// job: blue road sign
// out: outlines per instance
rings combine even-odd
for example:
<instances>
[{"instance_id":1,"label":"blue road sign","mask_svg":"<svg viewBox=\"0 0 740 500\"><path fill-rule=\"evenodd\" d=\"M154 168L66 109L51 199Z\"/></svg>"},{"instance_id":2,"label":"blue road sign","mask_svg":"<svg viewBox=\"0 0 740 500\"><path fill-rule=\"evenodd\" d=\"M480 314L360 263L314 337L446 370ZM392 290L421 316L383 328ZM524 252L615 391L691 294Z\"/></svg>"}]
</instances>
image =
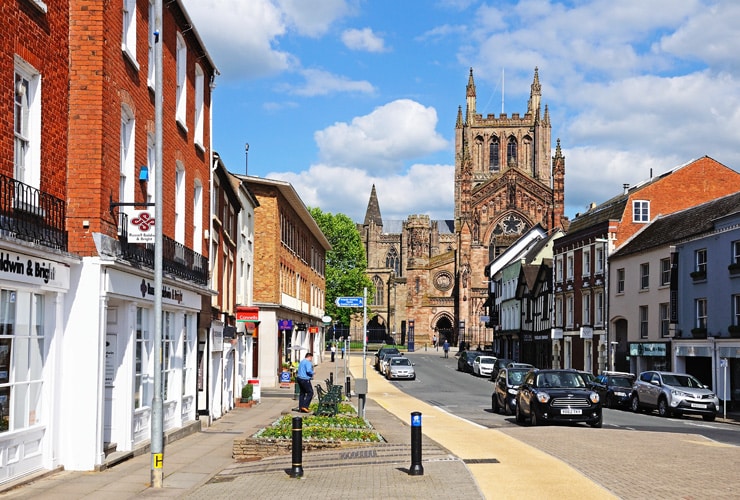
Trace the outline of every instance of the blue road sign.
<instances>
[{"instance_id":1,"label":"blue road sign","mask_svg":"<svg viewBox=\"0 0 740 500\"><path fill-rule=\"evenodd\" d=\"M342 307L357 308L363 307L364 303L364 297L336 297L335 303L338 307Z\"/></svg>"}]
</instances>

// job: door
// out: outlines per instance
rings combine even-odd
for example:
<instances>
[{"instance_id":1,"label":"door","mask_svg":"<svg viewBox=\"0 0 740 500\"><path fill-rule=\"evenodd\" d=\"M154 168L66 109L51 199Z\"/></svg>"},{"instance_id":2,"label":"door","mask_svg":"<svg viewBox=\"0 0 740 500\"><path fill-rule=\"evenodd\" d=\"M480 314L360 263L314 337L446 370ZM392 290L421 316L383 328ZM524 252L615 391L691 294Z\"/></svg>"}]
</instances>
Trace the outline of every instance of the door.
<instances>
[{"instance_id":1,"label":"door","mask_svg":"<svg viewBox=\"0 0 740 500\"><path fill-rule=\"evenodd\" d=\"M106 334L105 358L104 389L105 393L104 398L104 419L103 440L106 445L111 443L114 432L114 397L116 368L118 364L117 355L117 334L110 332Z\"/></svg>"}]
</instances>

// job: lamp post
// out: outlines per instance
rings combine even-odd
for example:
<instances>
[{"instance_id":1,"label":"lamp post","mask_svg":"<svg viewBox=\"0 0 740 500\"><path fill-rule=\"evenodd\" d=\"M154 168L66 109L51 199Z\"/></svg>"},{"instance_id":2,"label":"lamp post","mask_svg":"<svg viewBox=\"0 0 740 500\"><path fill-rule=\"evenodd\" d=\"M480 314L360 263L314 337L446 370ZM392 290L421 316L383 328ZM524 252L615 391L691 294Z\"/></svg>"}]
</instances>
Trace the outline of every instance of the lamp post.
<instances>
[{"instance_id":1,"label":"lamp post","mask_svg":"<svg viewBox=\"0 0 740 500\"><path fill-rule=\"evenodd\" d=\"M392 269L389 274L388 283L387 303L388 313L388 333L392 335L393 341L395 344L395 333L392 329L393 319L393 315L394 309L391 304L391 289L395 290L395 273Z\"/></svg>"}]
</instances>

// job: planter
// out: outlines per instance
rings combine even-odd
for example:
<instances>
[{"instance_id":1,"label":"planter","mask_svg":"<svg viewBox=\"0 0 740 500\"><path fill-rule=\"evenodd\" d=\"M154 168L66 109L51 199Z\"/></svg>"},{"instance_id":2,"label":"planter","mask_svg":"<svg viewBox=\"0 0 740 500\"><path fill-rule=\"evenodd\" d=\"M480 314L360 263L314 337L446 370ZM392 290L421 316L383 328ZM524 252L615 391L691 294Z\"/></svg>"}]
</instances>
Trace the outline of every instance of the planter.
<instances>
[{"instance_id":1,"label":"planter","mask_svg":"<svg viewBox=\"0 0 740 500\"><path fill-rule=\"evenodd\" d=\"M733 338L740 338L740 326L738 325L730 325L728 328L728 332L730 337Z\"/></svg>"},{"instance_id":2,"label":"planter","mask_svg":"<svg viewBox=\"0 0 740 500\"><path fill-rule=\"evenodd\" d=\"M705 271L695 271L690 273L690 275L693 281L697 281L706 280L706 276L707 276Z\"/></svg>"},{"instance_id":3,"label":"planter","mask_svg":"<svg viewBox=\"0 0 740 500\"><path fill-rule=\"evenodd\" d=\"M239 399L235 401L235 407L240 408L249 408L255 405L257 401L251 400L247 400Z\"/></svg>"},{"instance_id":4,"label":"planter","mask_svg":"<svg viewBox=\"0 0 740 500\"><path fill-rule=\"evenodd\" d=\"M706 339L707 337L707 329L705 328L695 328L691 330L692 336L693 338L698 339Z\"/></svg>"},{"instance_id":5,"label":"planter","mask_svg":"<svg viewBox=\"0 0 740 500\"><path fill-rule=\"evenodd\" d=\"M740 274L740 264L735 263L728 265L728 270L731 275L736 275Z\"/></svg>"}]
</instances>

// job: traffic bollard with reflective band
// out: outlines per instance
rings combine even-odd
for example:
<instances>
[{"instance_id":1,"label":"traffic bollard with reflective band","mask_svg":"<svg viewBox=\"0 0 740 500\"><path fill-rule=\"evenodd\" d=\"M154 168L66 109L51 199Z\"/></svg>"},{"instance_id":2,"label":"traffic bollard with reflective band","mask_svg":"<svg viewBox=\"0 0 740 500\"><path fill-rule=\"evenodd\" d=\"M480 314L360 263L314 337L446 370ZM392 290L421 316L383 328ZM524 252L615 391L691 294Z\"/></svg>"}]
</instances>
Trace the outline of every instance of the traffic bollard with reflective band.
<instances>
[{"instance_id":1,"label":"traffic bollard with reflective band","mask_svg":"<svg viewBox=\"0 0 740 500\"><path fill-rule=\"evenodd\" d=\"M351 395L351 379L348 375L346 378L345 385L345 395L347 399L349 399Z\"/></svg>"},{"instance_id":2,"label":"traffic bollard with reflective band","mask_svg":"<svg viewBox=\"0 0 740 500\"><path fill-rule=\"evenodd\" d=\"M290 473L290 477L295 478L299 478L303 476L302 457L302 417L292 417L292 467Z\"/></svg>"},{"instance_id":3,"label":"traffic bollard with reflective band","mask_svg":"<svg viewBox=\"0 0 740 500\"><path fill-rule=\"evenodd\" d=\"M409 469L408 474L414 476L423 475L424 471L423 467L421 463L422 459L422 416L421 412L411 412L411 466Z\"/></svg>"}]
</instances>

